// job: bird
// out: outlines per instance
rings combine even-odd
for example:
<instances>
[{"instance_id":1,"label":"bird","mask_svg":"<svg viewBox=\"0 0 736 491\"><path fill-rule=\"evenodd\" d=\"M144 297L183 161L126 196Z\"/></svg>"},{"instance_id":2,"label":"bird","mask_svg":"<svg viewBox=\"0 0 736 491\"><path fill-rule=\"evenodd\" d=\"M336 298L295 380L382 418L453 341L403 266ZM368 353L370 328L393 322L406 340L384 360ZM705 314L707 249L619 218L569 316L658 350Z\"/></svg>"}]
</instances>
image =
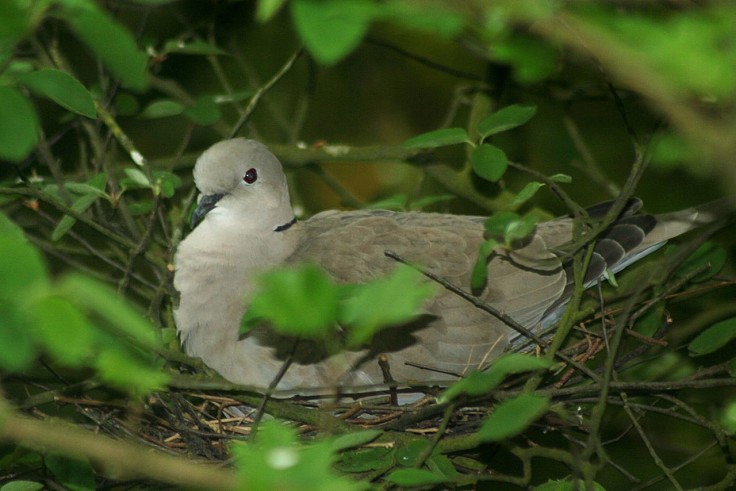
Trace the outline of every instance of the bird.
<instances>
[{"instance_id":1,"label":"bird","mask_svg":"<svg viewBox=\"0 0 736 491\"><path fill-rule=\"evenodd\" d=\"M179 296L173 314L182 347L188 355L198 358L229 381L251 387L306 394L380 385L386 380L377 359L387 361L393 381L410 384L453 380L485 367L504 353L518 333L502 321L443 288L423 308L423 314L417 321L381 330L366 347L327 354L305 342L304 349L289 351L294 342L265 325L241 335L240 322L258 288L258 275L275 268L309 263L318 265L337 283L362 283L386 276L398 265L396 260L386 256L387 249L448 283L469 290L472 270L484 239L486 217L422 212L400 212L383 210L325 211L304 220L296 220L282 163L264 144L244 137L217 142L198 157L192 174L200 196L191 220L195 228L178 244L174 259L174 286ZM570 297L573 284L570 257L562 253L572 240L573 219L567 216L536 224L534 232L520 244L498 250L487 260L487 281L476 297L530 330L556 322ZM656 216L637 213L643 204L637 199L630 199L612 225L599 235L585 281L588 286L599 280L606 271L617 271L660 247L668 240L714 219L712 212L696 208ZM603 205L587 210L592 217L605 215L611 205Z\"/></svg>"}]
</instances>

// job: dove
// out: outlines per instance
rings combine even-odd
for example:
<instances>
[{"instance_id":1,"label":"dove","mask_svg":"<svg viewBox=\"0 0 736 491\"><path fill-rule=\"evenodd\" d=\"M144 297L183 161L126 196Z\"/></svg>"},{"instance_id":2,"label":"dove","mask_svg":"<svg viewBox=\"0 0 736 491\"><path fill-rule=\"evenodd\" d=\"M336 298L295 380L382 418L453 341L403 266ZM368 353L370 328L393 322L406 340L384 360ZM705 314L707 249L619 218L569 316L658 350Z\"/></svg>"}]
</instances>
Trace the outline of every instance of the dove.
<instances>
[{"instance_id":1,"label":"dove","mask_svg":"<svg viewBox=\"0 0 736 491\"><path fill-rule=\"evenodd\" d=\"M484 238L484 217L418 212L398 212L382 210L324 211L304 221L295 219L286 178L281 163L262 143L240 137L215 143L198 158L193 173L200 197L192 218L194 229L178 245L174 259L174 286L179 296L173 314L183 349L232 382L258 388L268 389L288 358L290 363L275 387L276 391L346 390L384 383L384 376L377 360L380 355L387 359L392 379L399 383L450 382L474 370L482 370L503 353L518 334L502 321L443 288L424 307L424 313L415 322L383 329L363 348L327 354L312 342L301 341L294 350L294 339L287 338L266 325L240 335L240 321L258 287L257 279L264 271L290 264L315 263L338 283L362 283L385 276L397 266L397 261L384 254L388 250L457 287L470 291L471 273ZM561 253L572 240L573 218L565 217L537 224L533 234L509 250L499 248L487 261L487 282L477 297L531 331L557 321L571 293L573 283L569 256ZM642 203L634 198L628 202L616 221L597 238L595 252L586 277L586 285L596 282L606 270L618 271L660 247L665 241L712 220L712 214L695 208L658 216L636 214ZM603 217L610 206L589 208L589 215Z\"/></svg>"}]
</instances>

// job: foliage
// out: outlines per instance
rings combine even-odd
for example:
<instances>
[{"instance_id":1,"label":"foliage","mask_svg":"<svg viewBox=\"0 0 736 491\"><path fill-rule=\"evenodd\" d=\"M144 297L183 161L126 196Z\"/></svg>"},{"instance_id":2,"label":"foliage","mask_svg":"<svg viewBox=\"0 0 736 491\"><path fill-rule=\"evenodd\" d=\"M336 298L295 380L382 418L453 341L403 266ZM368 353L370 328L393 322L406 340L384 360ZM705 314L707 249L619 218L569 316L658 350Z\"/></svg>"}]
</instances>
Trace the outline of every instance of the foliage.
<instances>
[{"instance_id":1,"label":"foliage","mask_svg":"<svg viewBox=\"0 0 736 491\"><path fill-rule=\"evenodd\" d=\"M579 291L553 345L541 355L509 353L443 391L426 406L393 407L404 394L390 390L380 403L273 401L216 379L187 374L198 363L179 353L173 322L172 253L186 231L186 216L193 201L191 167L199 151L218 139L244 133L266 140L289 168L298 206L311 212L330 206L426 209L487 215L486 232L469 290L484 288L487 258L524 240L553 212L582 216L578 204L641 193L651 209L669 210L735 192L736 46L733 35L736 8L726 1L669 7L669 2L588 2L396 0L260 0L256 2L189 2L182 0L6 0L0 2L0 378L0 490L110 487L129 477L137 488L159 488L161 483L202 488L324 489L493 487L498 483L525 489L726 488L733 485L734 381L733 233L713 242L668 248L658 261L616 278L617 288L602 287L603 305ZM308 267L268 273L244 324L267 321L284 334L361 346L377 332L413 318L437 288L410 266L368 285L336 285L319 269ZM223 415L232 404L255 408L239 426ZM192 464L191 456L233 461L237 471ZM582 265L587 243L579 245L572 253ZM566 335L573 322L586 330ZM265 412L280 419L261 422Z\"/></svg>"}]
</instances>

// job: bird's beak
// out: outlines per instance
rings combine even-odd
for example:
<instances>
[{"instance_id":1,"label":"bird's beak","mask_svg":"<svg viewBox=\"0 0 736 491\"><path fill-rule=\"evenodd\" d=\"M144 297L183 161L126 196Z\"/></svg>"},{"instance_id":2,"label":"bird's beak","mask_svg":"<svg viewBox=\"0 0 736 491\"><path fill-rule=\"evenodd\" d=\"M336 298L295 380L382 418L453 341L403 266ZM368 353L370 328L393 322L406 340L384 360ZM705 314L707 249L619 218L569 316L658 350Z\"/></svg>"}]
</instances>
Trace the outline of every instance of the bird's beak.
<instances>
[{"instance_id":1,"label":"bird's beak","mask_svg":"<svg viewBox=\"0 0 736 491\"><path fill-rule=\"evenodd\" d=\"M207 213L213 209L218 201L225 195L222 194L214 194L210 195L205 195L201 196L196 207L191 216L190 221L190 227L193 229L203 220Z\"/></svg>"}]
</instances>

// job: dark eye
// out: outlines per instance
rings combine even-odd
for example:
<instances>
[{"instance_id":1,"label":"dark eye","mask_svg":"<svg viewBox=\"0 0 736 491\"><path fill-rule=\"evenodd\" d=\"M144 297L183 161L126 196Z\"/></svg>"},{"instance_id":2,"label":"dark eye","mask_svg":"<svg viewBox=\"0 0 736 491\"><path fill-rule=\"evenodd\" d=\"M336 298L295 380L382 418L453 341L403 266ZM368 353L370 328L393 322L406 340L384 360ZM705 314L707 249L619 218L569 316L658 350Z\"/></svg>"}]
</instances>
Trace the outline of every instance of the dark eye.
<instances>
[{"instance_id":1,"label":"dark eye","mask_svg":"<svg viewBox=\"0 0 736 491\"><path fill-rule=\"evenodd\" d=\"M250 184L254 183L257 179L257 172L255 168L250 168L250 169L246 171L245 175L243 177L243 181L248 184Z\"/></svg>"}]
</instances>

